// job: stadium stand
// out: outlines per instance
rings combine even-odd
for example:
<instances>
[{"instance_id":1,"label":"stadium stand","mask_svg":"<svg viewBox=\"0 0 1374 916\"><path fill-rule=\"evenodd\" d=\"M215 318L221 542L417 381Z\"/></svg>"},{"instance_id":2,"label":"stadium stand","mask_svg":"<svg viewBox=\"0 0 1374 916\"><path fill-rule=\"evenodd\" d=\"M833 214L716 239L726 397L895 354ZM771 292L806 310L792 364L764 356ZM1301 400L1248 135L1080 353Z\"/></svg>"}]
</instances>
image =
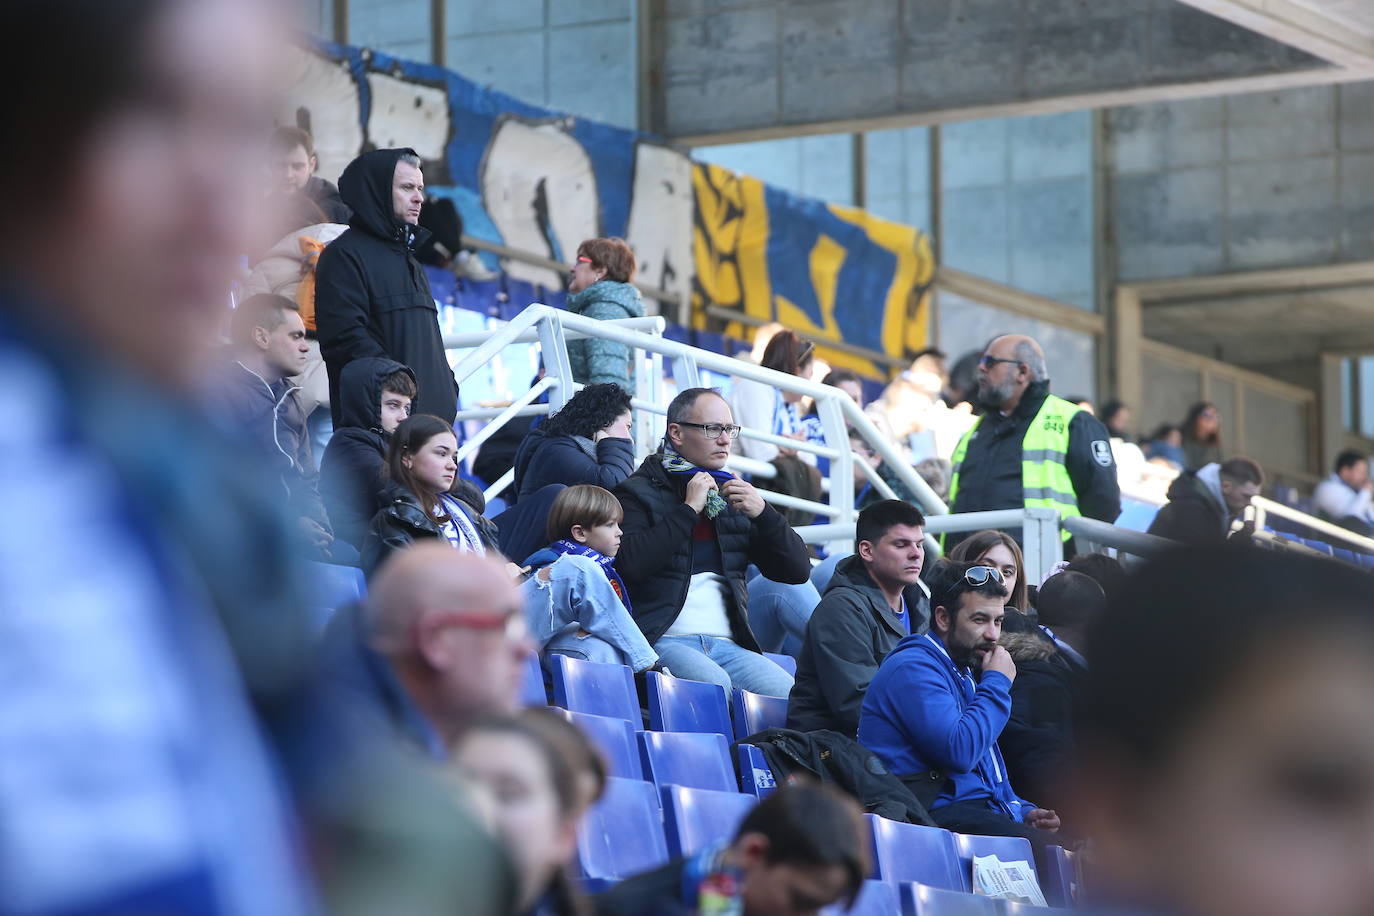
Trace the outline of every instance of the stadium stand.
<instances>
[{"instance_id":1,"label":"stadium stand","mask_svg":"<svg viewBox=\"0 0 1374 916\"><path fill-rule=\"evenodd\" d=\"M563 655L551 656L554 704L568 710L624 719L636 726L643 720L634 687L633 676L627 666L590 662Z\"/></svg>"},{"instance_id":2,"label":"stadium stand","mask_svg":"<svg viewBox=\"0 0 1374 916\"><path fill-rule=\"evenodd\" d=\"M715 733L661 732L645 731L638 735L646 778L660 788L670 784L726 792L735 792L736 777L729 759L727 742L724 736Z\"/></svg>"},{"instance_id":3,"label":"stadium stand","mask_svg":"<svg viewBox=\"0 0 1374 916\"><path fill-rule=\"evenodd\" d=\"M731 736L730 712L725 691L720 685L675 678L650 671L646 676L650 728L656 731L689 732L705 732Z\"/></svg>"},{"instance_id":4,"label":"stadium stand","mask_svg":"<svg viewBox=\"0 0 1374 916\"><path fill-rule=\"evenodd\" d=\"M787 713L787 698L768 697L735 688L731 699L735 739L741 740L769 728L781 728L785 725Z\"/></svg>"},{"instance_id":5,"label":"stadium stand","mask_svg":"<svg viewBox=\"0 0 1374 916\"><path fill-rule=\"evenodd\" d=\"M732 792L720 792L677 785L666 785L661 788L665 832L670 855L675 857L692 854L708 846L728 840L734 836L742 820L758 800L751 796Z\"/></svg>"}]
</instances>

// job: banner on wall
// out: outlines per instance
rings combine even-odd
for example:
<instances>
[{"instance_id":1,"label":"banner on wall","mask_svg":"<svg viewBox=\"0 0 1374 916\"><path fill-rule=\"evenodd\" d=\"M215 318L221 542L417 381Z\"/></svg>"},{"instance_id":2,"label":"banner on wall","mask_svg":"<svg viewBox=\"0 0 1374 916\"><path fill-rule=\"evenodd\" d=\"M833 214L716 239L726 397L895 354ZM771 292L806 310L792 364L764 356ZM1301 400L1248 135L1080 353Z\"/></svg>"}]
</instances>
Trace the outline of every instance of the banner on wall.
<instances>
[{"instance_id":1,"label":"banner on wall","mask_svg":"<svg viewBox=\"0 0 1374 916\"><path fill-rule=\"evenodd\" d=\"M637 255L639 281L690 303L690 326L746 339L748 327L770 320L814 336L874 351L903 362L927 344L928 292L935 270L928 237L916 229L879 219L865 212L795 195L720 167L698 163L652 136L532 106L436 66L406 61L369 49L324 42L295 51L295 75L279 120L308 129L314 138L321 176L334 181L353 157L368 149L410 145L423 157L427 188L454 201L470 235L567 264L582 239L598 236L624 236ZM501 265L508 279L540 289L561 290L562 273L509 260ZM890 365L823 346L819 350L827 362L879 378L890 374ZM708 314L707 307L741 313L740 323ZM670 306L662 310L671 321L679 319Z\"/></svg>"}]
</instances>

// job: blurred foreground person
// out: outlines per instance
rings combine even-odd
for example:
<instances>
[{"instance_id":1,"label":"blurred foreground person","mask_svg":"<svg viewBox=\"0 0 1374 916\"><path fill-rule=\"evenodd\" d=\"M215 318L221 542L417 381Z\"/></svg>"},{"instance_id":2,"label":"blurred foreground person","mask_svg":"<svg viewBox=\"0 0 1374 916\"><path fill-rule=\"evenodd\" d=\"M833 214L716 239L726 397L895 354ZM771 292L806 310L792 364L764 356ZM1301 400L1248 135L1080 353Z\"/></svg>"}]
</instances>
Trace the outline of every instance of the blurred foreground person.
<instances>
[{"instance_id":1,"label":"blurred foreground person","mask_svg":"<svg viewBox=\"0 0 1374 916\"><path fill-rule=\"evenodd\" d=\"M212 364L237 259L263 241L254 231L263 137L268 133L280 62L268 0L9 0L0 6L0 35L21 36L0 63L6 85L26 87L7 103L8 152L0 172L0 390L0 503L13 523L0 526L0 666L7 678L0 718L0 910L14 914L106 913L297 914L321 909L303 851L328 845L330 877L348 876L333 912L367 912L364 890L387 899L391 912L501 912L484 904L485 883L453 893L454 861L471 861L495 882L501 870L473 854L450 794L379 762L366 781L348 782L353 756L349 748L315 748L332 779L330 808L298 768L310 730L282 717L298 697L309 632L299 606L291 529L256 467L243 467L192 400L201 368ZM324 707L303 724L313 726L328 716Z\"/></svg>"},{"instance_id":2,"label":"blurred foreground person","mask_svg":"<svg viewBox=\"0 0 1374 916\"><path fill-rule=\"evenodd\" d=\"M1188 916L1352 916L1371 913L1370 863L1374 861L1374 653L1374 601L1368 574L1328 559L1286 555L1233 546L1178 550L1146 563L1090 632L1085 714L1079 732L1078 804L1072 813L1097 842L1094 870L1085 883L1102 904L1118 904L1140 913L1163 912Z\"/></svg>"}]
</instances>

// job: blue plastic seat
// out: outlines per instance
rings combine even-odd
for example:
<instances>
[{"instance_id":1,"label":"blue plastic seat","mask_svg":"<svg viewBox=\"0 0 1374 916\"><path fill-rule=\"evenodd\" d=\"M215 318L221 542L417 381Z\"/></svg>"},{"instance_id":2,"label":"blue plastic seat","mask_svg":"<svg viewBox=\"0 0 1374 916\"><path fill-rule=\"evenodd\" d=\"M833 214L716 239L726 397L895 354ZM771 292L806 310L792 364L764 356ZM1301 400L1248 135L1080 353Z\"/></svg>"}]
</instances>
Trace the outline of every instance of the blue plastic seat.
<instances>
[{"instance_id":1,"label":"blue plastic seat","mask_svg":"<svg viewBox=\"0 0 1374 916\"><path fill-rule=\"evenodd\" d=\"M1363 554L1358 558L1363 566L1374 568L1374 554Z\"/></svg>"},{"instance_id":2,"label":"blue plastic seat","mask_svg":"<svg viewBox=\"0 0 1374 916\"><path fill-rule=\"evenodd\" d=\"M963 891L954 891L932 887L917 883L903 883L899 889L902 916L1001 916L1007 903L1001 899L978 895Z\"/></svg>"},{"instance_id":3,"label":"blue plastic seat","mask_svg":"<svg viewBox=\"0 0 1374 916\"><path fill-rule=\"evenodd\" d=\"M776 653L764 652L763 655L780 666L791 676L795 678L797 668L797 664L795 658L789 655Z\"/></svg>"},{"instance_id":4,"label":"blue plastic seat","mask_svg":"<svg viewBox=\"0 0 1374 916\"><path fill-rule=\"evenodd\" d=\"M728 747L724 736L716 733L686 733L645 731L638 734L645 776L659 787L670 784L727 792L735 791L736 778L728 757Z\"/></svg>"},{"instance_id":5,"label":"blue plastic seat","mask_svg":"<svg viewBox=\"0 0 1374 916\"><path fill-rule=\"evenodd\" d=\"M1325 554L1329 556L1333 555L1333 548L1328 544L1322 541L1313 539L1304 539L1302 542L1307 546L1317 551Z\"/></svg>"},{"instance_id":6,"label":"blue plastic seat","mask_svg":"<svg viewBox=\"0 0 1374 916\"><path fill-rule=\"evenodd\" d=\"M574 711L625 719L637 728L643 722L631 672L627 666L595 663L559 654L550 657L552 669L554 701L557 706Z\"/></svg>"},{"instance_id":7,"label":"blue plastic seat","mask_svg":"<svg viewBox=\"0 0 1374 916\"><path fill-rule=\"evenodd\" d=\"M365 576L360 568L312 561L307 563L309 592L306 602L313 607L337 609L362 599L366 594Z\"/></svg>"},{"instance_id":8,"label":"blue plastic seat","mask_svg":"<svg viewBox=\"0 0 1374 916\"><path fill-rule=\"evenodd\" d=\"M776 780L761 750L754 745L737 745L737 762L739 773L740 791L761 799L772 793L777 787Z\"/></svg>"},{"instance_id":9,"label":"blue plastic seat","mask_svg":"<svg viewBox=\"0 0 1374 916\"><path fill-rule=\"evenodd\" d=\"M728 736L732 735L727 697L724 688L717 684L675 678L651 671L646 674L647 694L650 728L656 731L691 732L713 732Z\"/></svg>"},{"instance_id":10,"label":"blue plastic seat","mask_svg":"<svg viewBox=\"0 0 1374 916\"><path fill-rule=\"evenodd\" d=\"M658 867L669 859L662 828L661 814L655 788L647 782L611 777L608 781L605 793L583 818L578 834L577 859L580 872L591 890L599 890L620 879Z\"/></svg>"},{"instance_id":11,"label":"blue plastic seat","mask_svg":"<svg viewBox=\"0 0 1374 916\"><path fill-rule=\"evenodd\" d=\"M602 753L606 760L610 777L643 780L644 776L635 731L629 722L617 717L609 717L560 709L559 712L580 729Z\"/></svg>"},{"instance_id":12,"label":"blue plastic seat","mask_svg":"<svg viewBox=\"0 0 1374 916\"><path fill-rule=\"evenodd\" d=\"M951 832L942 829L893 821L873 814L865 814L871 829L875 877L892 884L915 882L952 891L965 891L968 880L960 875L959 857Z\"/></svg>"},{"instance_id":13,"label":"blue plastic seat","mask_svg":"<svg viewBox=\"0 0 1374 916\"><path fill-rule=\"evenodd\" d=\"M1122 499L1122 510L1115 522L1117 526L1145 533L1153 522L1161 507L1134 500Z\"/></svg>"},{"instance_id":14,"label":"blue plastic seat","mask_svg":"<svg viewBox=\"0 0 1374 916\"><path fill-rule=\"evenodd\" d=\"M741 822L757 803L757 799L749 795L690 788L678 785L668 785L661 788L664 818L664 827L669 853L674 857L691 855L710 845L732 841Z\"/></svg>"},{"instance_id":15,"label":"blue plastic seat","mask_svg":"<svg viewBox=\"0 0 1374 916\"><path fill-rule=\"evenodd\" d=\"M1040 907L1029 904L1008 901L1004 901L1002 912L1008 916L1056 916L1064 911L1050 907Z\"/></svg>"},{"instance_id":16,"label":"blue plastic seat","mask_svg":"<svg viewBox=\"0 0 1374 916\"><path fill-rule=\"evenodd\" d=\"M870 879L864 881L857 898L852 908L846 909L843 903L837 903L824 908L820 911L821 916L891 916L899 912L898 895L894 887L884 882Z\"/></svg>"},{"instance_id":17,"label":"blue plastic seat","mask_svg":"<svg viewBox=\"0 0 1374 916\"><path fill-rule=\"evenodd\" d=\"M1357 555L1351 550L1332 547L1334 557L1350 563L1358 563Z\"/></svg>"},{"instance_id":18,"label":"blue plastic seat","mask_svg":"<svg viewBox=\"0 0 1374 916\"><path fill-rule=\"evenodd\" d=\"M531 653L527 660L521 690L521 701L523 706L543 706L548 704L548 698L545 686L543 672L539 659L538 653Z\"/></svg>"},{"instance_id":19,"label":"blue plastic seat","mask_svg":"<svg viewBox=\"0 0 1374 916\"><path fill-rule=\"evenodd\" d=\"M1078 883L1076 865L1074 858L1075 854L1057 845L1046 846L1037 866L1042 889L1048 903L1054 907L1069 907L1075 904L1077 897Z\"/></svg>"},{"instance_id":20,"label":"blue plastic seat","mask_svg":"<svg viewBox=\"0 0 1374 916\"><path fill-rule=\"evenodd\" d=\"M954 834L954 844L959 860L960 870L965 890L972 890L972 873L973 857L994 855L1003 862L1024 861L1033 869L1038 871L1033 851L1029 840L1019 837L1003 837Z\"/></svg>"},{"instance_id":21,"label":"blue plastic seat","mask_svg":"<svg viewBox=\"0 0 1374 916\"><path fill-rule=\"evenodd\" d=\"M788 708L788 698L770 697L741 690L737 688L732 691L731 706L733 716L735 740L742 740L768 728L781 728L785 726Z\"/></svg>"}]
</instances>

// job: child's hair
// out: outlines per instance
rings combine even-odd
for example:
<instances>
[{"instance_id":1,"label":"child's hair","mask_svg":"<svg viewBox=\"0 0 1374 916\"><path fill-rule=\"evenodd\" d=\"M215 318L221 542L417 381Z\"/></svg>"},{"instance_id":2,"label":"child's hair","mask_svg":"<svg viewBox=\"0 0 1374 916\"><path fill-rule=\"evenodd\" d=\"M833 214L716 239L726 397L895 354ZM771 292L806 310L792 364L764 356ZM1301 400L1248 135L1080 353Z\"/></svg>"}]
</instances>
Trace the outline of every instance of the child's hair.
<instances>
[{"instance_id":1,"label":"child's hair","mask_svg":"<svg viewBox=\"0 0 1374 916\"><path fill-rule=\"evenodd\" d=\"M428 512L437 512L440 521L447 521L447 514L442 511L442 502L421 485L410 469L405 466L404 458L419 451L434 437L445 433L453 434L453 425L433 415L417 414L402 421L392 436L387 456L387 477L410 492Z\"/></svg>"},{"instance_id":2,"label":"child's hair","mask_svg":"<svg viewBox=\"0 0 1374 916\"><path fill-rule=\"evenodd\" d=\"M389 391L395 394L407 397L413 400L417 397L418 391L417 385L414 375L410 369L404 368L389 374L382 379L380 389L382 393Z\"/></svg>"},{"instance_id":3,"label":"child's hair","mask_svg":"<svg viewBox=\"0 0 1374 916\"><path fill-rule=\"evenodd\" d=\"M546 526L546 535L550 543L562 539L572 540L572 526L579 525L587 528L619 521L623 518L622 507L614 495L600 486L582 484L569 487L558 494L550 510Z\"/></svg>"}]
</instances>

